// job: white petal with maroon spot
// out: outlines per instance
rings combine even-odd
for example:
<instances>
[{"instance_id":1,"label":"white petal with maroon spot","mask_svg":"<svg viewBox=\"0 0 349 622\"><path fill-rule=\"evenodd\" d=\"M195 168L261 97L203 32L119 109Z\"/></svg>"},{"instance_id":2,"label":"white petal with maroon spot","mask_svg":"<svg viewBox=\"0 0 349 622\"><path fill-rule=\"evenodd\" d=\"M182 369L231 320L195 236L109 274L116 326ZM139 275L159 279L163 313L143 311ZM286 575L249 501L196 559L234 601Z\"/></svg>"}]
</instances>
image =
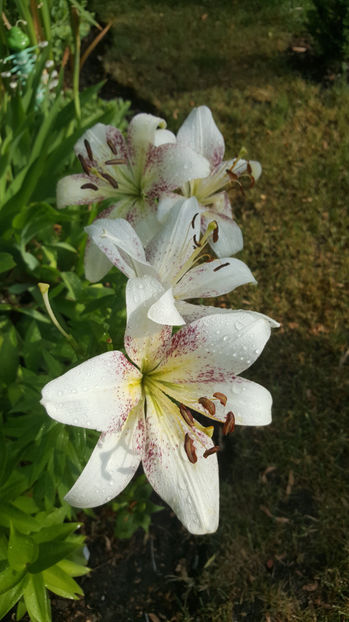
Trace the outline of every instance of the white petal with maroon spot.
<instances>
[{"instance_id":1,"label":"white petal with maroon spot","mask_svg":"<svg viewBox=\"0 0 349 622\"><path fill-rule=\"evenodd\" d=\"M214 122L210 109L205 106L201 106L193 109L180 128L177 135L177 142L186 144L199 153L206 157L214 167L221 162L223 158L225 149L224 138Z\"/></svg>"},{"instance_id":2,"label":"white petal with maroon spot","mask_svg":"<svg viewBox=\"0 0 349 622\"><path fill-rule=\"evenodd\" d=\"M129 412L141 399L140 373L126 358L121 352L113 351L99 355L88 360L48 383L43 389L41 402L51 417L57 421L68 424L103 431L120 430Z\"/></svg>"},{"instance_id":3,"label":"white petal with maroon spot","mask_svg":"<svg viewBox=\"0 0 349 622\"><path fill-rule=\"evenodd\" d=\"M152 264L159 275L162 283L170 285L175 277L192 254L195 247L193 240L194 236L197 241L199 241L200 235L200 221L199 206L197 201L194 196L193 198L180 202L172 208L171 212L166 222L158 233L151 241L146 250L146 254L148 261Z\"/></svg>"},{"instance_id":4,"label":"white petal with maroon spot","mask_svg":"<svg viewBox=\"0 0 349 622\"><path fill-rule=\"evenodd\" d=\"M106 219L96 219L93 224L85 228L92 240L106 256L112 264L119 268L128 278L147 274L156 275L155 271L146 259L142 243L132 226L124 219Z\"/></svg>"},{"instance_id":5,"label":"white petal with maroon spot","mask_svg":"<svg viewBox=\"0 0 349 622\"><path fill-rule=\"evenodd\" d=\"M106 181L94 176L89 176L85 174L76 174L65 177L58 181L56 189L56 197L58 209L62 209L68 205L82 205L100 201L108 197L113 195L112 188ZM80 187L86 184L92 184L97 187L97 191L90 188L82 188Z\"/></svg>"},{"instance_id":6,"label":"white petal with maroon spot","mask_svg":"<svg viewBox=\"0 0 349 622\"><path fill-rule=\"evenodd\" d=\"M212 455L207 458L203 458L204 451L213 447L211 439L203 432L189 428L181 417L179 410L173 403L160 392L156 391L147 397L146 440L143 458L143 468L148 479L156 492L167 502L190 533L197 534L213 533L218 528L219 508L219 484L217 459L216 455ZM194 443L197 460L195 464L190 462L184 448L184 441L186 432L190 435Z\"/></svg>"},{"instance_id":7,"label":"white petal with maroon spot","mask_svg":"<svg viewBox=\"0 0 349 622\"><path fill-rule=\"evenodd\" d=\"M182 299L219 296L229 292L241 285L248 283L256 283L256 282L248 266L238 259L227 257L204 263L194 267L189 272L188 271L174 288L174 296Z\"/></svg>"},{"instance_id":8,"label":"white petal with maroon spot","mask_svg":"<svg viewBox=\"0 0 349 622\"><path fill-rule=\"evenodd\" d=\"M269 338L270 334L270 327L275 323L251 311L233 311L230 313L206 316L183 327L172 337L171 347L166 351L166 356L158 367L155 373L156 378L173 383L204 382L216 382L228 380L247 369L257 359Z\"/></svg>"},{"instance_id":9,"label":"white petal with maroon spot","mask_svg":"<svg viewBox=\"0 0 349 622\"><path fill-rule=\"evenodd\" d=\"M202 215L202 224L203 228L207 228L208 224L214 220L218 223L218 241L214 243L211 237L209 241L210 246L218 257L228 257L237 253L243 249L243 239L241 230L235 221L232 219L220 214L206 210Z\"/></svg>"},{"instance_id":10,"label":"white petal with maroon spot","mask_svg":"<svg viewBox=\"0 0 349 622\"><path fill-rule=\"evenodd\" d=\"M125 348L128 355L135 364L144 372L154 368L163 357L168 347L171 337L171 327L159 325L147 317L148 311L152 304L157 301L162 294L164 290L161 284L157 280L150 276L146 276L141 278L132 278L127 282L126 291L127 323L125 335Z\"/></svg>"},{"instance_id":11,"label":"white petal with maroon spot","mask_svg":"<svg viewBox=\"0 0 349 622\"><path fill-rule=\"evenodd\" d=\"M144 404L142 400L129 415L121 431L117 432L110 432L102 434L88 462L77 481L64 498L71 506L86 508L99 506L107 502L122 492L133 476L140 462L144 443Z\"/></svg>"}]
</instances>

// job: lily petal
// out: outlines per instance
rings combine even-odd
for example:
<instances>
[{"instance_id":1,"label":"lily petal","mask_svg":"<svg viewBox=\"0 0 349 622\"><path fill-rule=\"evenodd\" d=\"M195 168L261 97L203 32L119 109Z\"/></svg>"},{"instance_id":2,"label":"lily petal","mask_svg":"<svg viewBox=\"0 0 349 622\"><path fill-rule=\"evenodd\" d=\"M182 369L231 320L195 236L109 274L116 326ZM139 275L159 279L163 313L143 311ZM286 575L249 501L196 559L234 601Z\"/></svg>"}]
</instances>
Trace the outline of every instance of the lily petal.
<instances>
[{"instance_id":1,"label":"lily petal","mask_svg":"<svg viewBox=\"0 0 349 622\"><path fill-rule=\"evenodd\" d=\"M143 458L143 466L146 476L157 493L168 503L184 526L193 534L203 534L215 532L218 526L219 510L219 485L217 459L215 454L204 459L203 454L206 449L212 448L213 444L210 438L203 432L196 429L194 433L181 419L178 408L160 392L156 391L147 397L146 442ZM194 464L189 461L184 449L184 440L186 432L191 437L198 461Z\"/></svg>"},{"instance_id":2,"label":"lily petal","mask_svg":"<svg viewBox=\"0 0 349 622\"><path fill-rule=\"evenodd\" d=\"M127 485L133 476L140 462L144 441L144 404L143 399L129 415L121 431L102 434L88 462L80 476L72 488L64 498L71 506L86 508L99 506L109 501L120 493Z\"/></svg>"},{"instance_id":3,"label":"lily petal","mask_svg":"<svg viewBox=\"0 0 349 622\"><path fill-rule=\"evenodd\" d=\"M166 221L174 206L178 204L183 204L185 198L175 193L166 193L161 196L158 206L157 211L157 217L160 223L164 224Z\"/></svg>"},{"instance_id":4,"label":"lily petal","mask_svg":"<svg viewBox=\"0 0 349 622\"><path fill-rule=\"evenodd\" d=\"M43 389L41 402L50 416L57 421L67 424L102 431L109 431L120 430L130 411L139 401L141 397L141 374L126 358L120 351L111 351L92 358L77 366L58 378L48 383Z\"/></svg>"},{"instance_id":5,"label":"lily petal","mask_svg":"<svg viewBox=\"0 0 349 622\"><path fill-rule=\"evenodd\" d=\"M170 143L176 143L176 136L170 131L166 129L159 129L155 131L154 142L154 146L159 146L163 144Z\"/></svg>"},{"instance_id":6,"label":"lily petal","mask_svg":"<svg viewBox=\"0 0 349 622\"><path fill-rule=\"evenodd\" d=\"M239 286L248 283L257 283L247 265L241 261L230 257L227 257L198 265L187 272L174 288L174 293L175 297L184 299L189 298L211 297L223 295L230 292Z\"/></svg>"},{"instance_id":7,"label":"lily petal","mask_svg":"<svg viewBox=\"0 0 349 622\"><path fill-rule=\"evenodd\" d=\"M79 138L74 147L74 151L77 156L81 155L92 165L98 166L100 164L102 165L113 157L123 158L127 158L127 146L120 130L110 125L106 125L101 123L97 123L91 128L90 128Z\"/></svg>"},{"instance_id":8,"label":"lily petal","mask_svg":"<svg viewBox=\"0 0 349 622\"><path fill-rule=\"evenodd\" d=\"M234 379L221 382L188 383L183 385L171 385L167 384L165 390L170 397L176 400L214 420L225 421L228 412L233 412L236 425L253 426L264 426L270 424L271 418L272 397L268 390L256 383L241 377L235 377ZM211 415L198 400L198 397L206 397L215 404L215 414ZM223 405L217 397L220 394L224 395L227 400Z\"/></svg>"},{"instance_id":9,"label":"lily petal","mask_svg":"<svg viewBox=\"0 0 349 622\"><path fill-rule=\"evenodd\" d=\"M150 274L154 275L155 271L146 260L143 245L133 228L125 219L96 219L93 224L84 229L89 235L93 241L106 256L112 264L119 268L128 278Z\"/></svg>"},{"instance_id":10,"label":"lily petal","mask_svg":"<svg viewBox=\"0 0 349 622\"><path fill-rule=\"evenodd\" d=\"M159 324L177 326L185 324L185 321L176 308L176 302L173 295L172 288L169 288L149 309L148 314L148 318Z\"/></svg>"},{"instance_id":11,"label":"lily petal","mask_svg":"<svg viewBox=\"0 0 349 622\"><path fill-rule=\"evenodd\" d=\"M63 178L58 181L56 189L56 194L57 208L61 209L69 205L83 205L101 201L112 194L110 186L103 180L97 177L83 174L74 174Z\"/></svg>"},{"instance_id":12,"label":"lily petal","mask_svg":"<svg viewBox=\"0 0 349 622\"><path fill-rule=\"evenodd\" d=\"M178 144L164 144L152 149L149 153L145 173L145 188L148 199L156 198L165 193L170 192L181 186L190 179L206 177L209 173L210 168L208 160L204 157L185 145L182 145Z\"/></svg>"},{"instance_id":13,"label":"lily petal","mask_svg":"<svg viewBox=\"0 0 349 622\"><path fill-rule=\"evenodd\" d=\"M224 138L214 122L210 109L205 106L201 106L192 110L178 131L177 138L178 143L186 144L205 157L209 160L212 166L215 166L221 162L223 158L225 149Z\"/></svg>"},{"instance_id":14,"label":"lily petal","mask_svg":"<svg viewBox=\"0 0 349 622\"><path fill-rule=\"evenodd\" d=\"M202 229L206 229L208 225L212 220L216 220L218 227L218 238L217 242L213 242L211 238L209 241L210 246L218 257L228 257L237 253L243 249L243 239L241 230L235 221L223 215L215 213L213 214L206 210L202 215Z\"/></svg>"},{"instance_id":15,"label":"lily petal","mask_svg":"<svg viewBox=\"0 0 349 622\"><path fill-rule=\"evenodd\" d=\"M200 233L200 207L195 197L179 202L173 207L167 220L159 232L151 241L146 250L146 255L148 260L155 268L163 284L171 285L175 276L179 273L181 269L192 254L195 247L193 240L199 241Z\"/></svg>"},{"instance_id":16,"label":"lily petal","mask_svg":"<svg viewBox=\"0 0 349 622\"><path fill-rule=\"evenodd\" d=\"M173 336L171 346L168 350L165 357L154 372L154 376L158 380L174 383L209 382L220 382L231 379L245 370L257 359L269 338L273 322L251 311L232 311L228 313L206 316L183 327Z\"/></svg>"},{"instance_id":17,"label":"lily petal","mask_svg":"<svg viewBox=\"0 0 349 622\"><path fill-rule=\"evenodd\" d=\"M126 290L127 324L125 335L125 348L128 355L135 364L144 372L156 366L158 362L162 359L171 339L171 334L172 330L170 326L161 326L147 317L148 311L152 304L158 300L163 293L164 289L160 282L151 276L147 276L140 278L133 278L128 280Z\"/></svg>"}]
</instances>

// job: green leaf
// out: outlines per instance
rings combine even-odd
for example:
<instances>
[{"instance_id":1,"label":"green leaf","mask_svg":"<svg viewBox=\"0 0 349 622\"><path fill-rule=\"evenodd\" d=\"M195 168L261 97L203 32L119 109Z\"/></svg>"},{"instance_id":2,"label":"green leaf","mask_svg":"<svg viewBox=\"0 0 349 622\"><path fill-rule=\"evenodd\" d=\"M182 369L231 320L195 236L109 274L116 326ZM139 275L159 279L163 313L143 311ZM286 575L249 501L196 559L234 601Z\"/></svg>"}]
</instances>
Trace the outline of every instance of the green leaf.
<instances>
[{"instance_id":1,"label":"green leaf","mask_svg":"<svg viewBox=\"0 0 349 622\"><path fill-rule=\"evenodd\" d=\"M27 609L23 598L21 598L18 603L17 605L16 614L16 620L17 622L22 619L25 614L27 611Z\"/></svg>"},{"instance_id":2,"label":"green leaf","mask_svg":"<svg viewBox=\"0 0 349 622\"><path fill-rule=\"evenodd\" d=\"M17 571L20 571L25 568L29 564L33 562L37 559L39 550L38 544L28 535L22 534L15 529L11 522L8 552L8 560L11 567Z\"/></svg>"},{"instance_id":3,"label":"green leaf","mask_svg":"<svg viewBox=\"0 0 349 622\"><path fill-rule=\"evenodd\" d=\"M2 381L8 384L14 380L16 376L19 359L18 348L18 341L16 331L11 322L6 318L2 318L0 322L0 382Z\"/></svg>"},{"instance_id":4,"label":"green leaf","mask_svg":"<svg viewBox=\"0 0 349 622\"><path fill-rule=\"evenodd\" d=\"M81 523L64 523L50 526L42 529L37 533L34 536L35 541L39 543L50 542L64 539L73 532L81 526Z\"/></svg>"},{"instance_id":5,"label":"green leaf","mask_svg":"<svg viewBox=\"0 0 349 622\"><path fill-rule=\"evenodd\" d=\"M11 589L0 596L0 620L14 607L17 602L21 597L27 581L27 577L25 577Z\"/></svg>"},{"instance_id":6,"label":"green leaf","mask_svg":"<svg viewBox=\"0 0 349 622\"><path fill-rule=\"evenodd\" d=\"M3 569L1 569L0 574L0 594L3 594L18 584L22 579L26 573L26 568L22 568L21 570L17 570L8 566Z\"/></svg>"},{"instance_id":7,"label":"green leaf","mask_svg":"<svg viewBox=\"0 0 349 622\"><path fill-rule=\"evenodd\" d=\"M0 252L0 273L6 272L16 266L16 263L13 258L11 254L6 252Z\"/></svg>"},{"instance_id":8,"label":"green leaf","mask_svg":"<svg viewBox=\"0 0 349 622\"><path fill-rule=\"evenodd\" d=\"M83 594L83 590L73 578L57 565L56 565L43 572L43 577L46 588L58 595L67 598L76 599Z\"/></svg>"},{"instance_id":9,"label":"green leaf","mask_svg":"<svg viewBox=\"0 0 349 622\"><path fill-rule=\"evenodd\" d=\"M26 585L23 592L25 604L27 608L30 618L36 622L51 622L50 602L46 590L42 574L36 574L32 575L29 575Z\"/></svg>"},{"instance_id":10,"label":"green leaf","mask_svg":"<svg viewBox=\"0 0 349 622\"><path fill-rule=\"evenodd\" d=\"M89 573L90 569L86 566L77 563L71 560L66 559L62 559L61 561L57 563L57 566L61 568L67 574L72 577L81 576Z\"/></svg>"},{"instance_id":11,"label":"green leaf","mask_svg":"<svg viewBox=\"0 0 349 622\"><path fill-rule=\"evenodd\" d=\"M34 518L23 512L9 503L1 503L0 508L0 525L9 528L12 520L14 527L24 534L28 534L34 531L38 531L41 526Z\"/></svg>"},{"instance_id":12,"label":"green leaf","mask_svg":"<svg viewBox=\"0 0 349 622\"><path fill-rule=\"evenodd\" d=\"M28 570L32 573L39 573L55 564L75 551L76 549L81 548L81 542L77 536L74 541L56 542L53 547L52 542L39 543L39 554L36 561L28 566Z\"/></svg>"}]
</instances>

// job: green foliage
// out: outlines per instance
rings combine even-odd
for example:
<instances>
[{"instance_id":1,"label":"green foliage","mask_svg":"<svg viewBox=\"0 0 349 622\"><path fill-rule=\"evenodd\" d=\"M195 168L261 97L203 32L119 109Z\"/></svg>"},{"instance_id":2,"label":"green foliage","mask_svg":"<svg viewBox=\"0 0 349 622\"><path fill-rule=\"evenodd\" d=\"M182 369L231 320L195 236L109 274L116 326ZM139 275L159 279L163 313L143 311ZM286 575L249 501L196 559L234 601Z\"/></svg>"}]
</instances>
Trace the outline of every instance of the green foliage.
<instances>
[{"instance_id":1,"label":"green foliage","mask_svg":"<svg viewBox=\"0 0 349 622\"><path fill-rule=\"evenodd\" d=\"M349 61L349 5L347 0L313 0L313 7L307 12L307 27L314 40L316 47L316 51L326 64L336 63Z\"/></svg>"},{"instance_id":2,"label":"green foliage","mask_svg":"<svg viewBox=\"0 0 349 622\"><path fill-rule=\"evenodd\" d=\"M97 438L95 433L57 424L49 419L40 404L41 389L50 380L79 362L112 347L111 334L119 347L122 343L124 311L114 299L113 285L122 290L125 281L117 275L111 276L110 286L87 283L83 276L84 228L96 215L96 209L69 209L58 212L55 206L55 185L65 173L79 171L72 148L84 130L97 122L110 123L122 129L126 127L125 116L129 103L120 101L104 102L98 98L99 84L88 89L80 94L81 116L77 116L75 94L63 89L63 74L54 93L47 91L39 106L37 96L43 68L49 52L41 54L22 90L11 93L2 88L0 110L0 286L2 294L0 301L0 528L0 620L15 606L18 621L27 611L32 622L49 622L51 618L49 592L75 600L84 593L74 578L88 572L83 554L84 537L76 533L81 524L73 521L74 511L63 499L86 463ZM67 341L49 321L37 282L46 282L50 287L50 298L55 314L74 339ZM50 4L62 10L69 3ZM25 3L19 2L18 9L26 9ZM93 18L86 13L86 23Z\"/></svg>"},{"instance_id":3,"label":"green foliage","mask_svg":"<svg viewBox=\"0 0 349 622\"><path fill-rule=\"evenodd\" d=\"M151 521L151 514L162 510L163 508L151 502L150 497L152 493L152 488L144 475L140 475L135 481L131 482L125 491L119 495L116 501L112 502L112 509L116 512L115 531L116 538L125 539L130 538L139 527L143 528L146 533L148 533Z\"/></svg>"}]
</instances>

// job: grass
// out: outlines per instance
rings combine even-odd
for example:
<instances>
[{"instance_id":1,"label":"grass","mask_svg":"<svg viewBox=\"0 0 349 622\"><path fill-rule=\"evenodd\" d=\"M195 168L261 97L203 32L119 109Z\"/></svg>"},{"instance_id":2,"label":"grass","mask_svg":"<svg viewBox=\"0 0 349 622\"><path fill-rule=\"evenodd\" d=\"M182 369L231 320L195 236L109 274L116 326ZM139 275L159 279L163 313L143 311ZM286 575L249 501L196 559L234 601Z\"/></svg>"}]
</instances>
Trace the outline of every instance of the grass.
<instances>
[{"instance_id":1,"label":"grass","mask_svg":"<svg viewBox=\"0 0 349 622\"><path fill-rule=\"evenodd\" d=\"M177 129L194 105L207 104L226 139L226 153L233 156L245 145L251 158L261 161L264 173L256 186L243 197L236 191L232 196L236 219L244 231L245 247L240 256L251 267L259 286L240 288L229 300L234 307L251 308L271 315L281 323L259 361L246 375L271 389L274 400L273 424L265 429L238 429L221 456L221 521L218 533L207 539L207 559L216 554L207 568L203 567L180 605L182 622L227 622L243 620L273 622L339 622L349 618L346 531L348 527L348 487L344 475L348 459L346 440L344 388L346 355L344 318L346 309L345 280L349 257L345 248L346 207L349 183L349 88L338 79L330 87L308 80L293 68L290 44L302 31L302 11L292 2L239 3L235 2L148 2L119 0L98 5L100 19L116 18L103 60L106 69L119 84L132 89L135 99L142 100L167 119L170 129Z\"/></svg>"}]
</instances>

